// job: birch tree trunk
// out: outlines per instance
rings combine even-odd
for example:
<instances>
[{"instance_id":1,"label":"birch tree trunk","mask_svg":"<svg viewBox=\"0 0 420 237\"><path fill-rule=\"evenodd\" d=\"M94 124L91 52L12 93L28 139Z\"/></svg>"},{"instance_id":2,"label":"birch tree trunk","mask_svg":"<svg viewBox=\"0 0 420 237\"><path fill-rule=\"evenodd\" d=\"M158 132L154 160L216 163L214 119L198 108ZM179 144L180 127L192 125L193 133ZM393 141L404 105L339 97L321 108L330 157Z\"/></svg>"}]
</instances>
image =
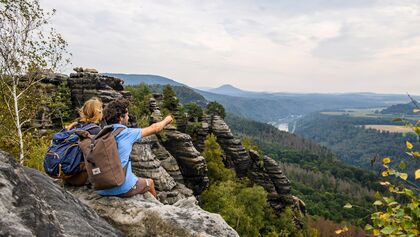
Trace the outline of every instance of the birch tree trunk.
<instances>
[{"instance_id":1,"label":"birch tree trunk","mask_svg":"<svg viewBox=\"0 0 420 237\"><path fill-rule=\"evenodd\" d=\"M13 83L13 87L12 92L13 99L15 112L16 126L18 136L19 144L19 160L20 164L23 164L24 162L24 147L22 131L20 120L19 108L18 103L17 91L16 87L17 87L15 83Z\"/></svg>"}]
</instances>

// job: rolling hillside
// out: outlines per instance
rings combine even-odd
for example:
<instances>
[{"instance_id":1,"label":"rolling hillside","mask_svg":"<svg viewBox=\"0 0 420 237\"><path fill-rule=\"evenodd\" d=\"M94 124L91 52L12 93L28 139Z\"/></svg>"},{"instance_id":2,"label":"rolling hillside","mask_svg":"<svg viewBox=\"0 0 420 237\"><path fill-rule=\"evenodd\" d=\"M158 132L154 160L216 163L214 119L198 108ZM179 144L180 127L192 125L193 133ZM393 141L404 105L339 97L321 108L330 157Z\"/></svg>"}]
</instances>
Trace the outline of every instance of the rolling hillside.
<instances>
[{"instance_id":1,"label":"rolling hillside","mask_svg":"<svg viewBox=\"0 0 420 237\"><path fill-rule=\"evenodd\" d=\"M116 77L124 80L124 85L135 85L143 83L150 85L151 84L169 85L174 86L185 86L184 84L180 83L168 78L156 75L142 74L132 74L112 73L102 73L105 75Z\"/></svg>"},{"instance_id":2,"label":"rolling hillside","mask_svg":"<svg viewBox=\"0 0 420 237\"><path fill-rule=\"evenodd\" d=\"M399 95L367 93L351 93L335 94L331 93L327 94L313 93L282 93L254 92L242 90L230 85L225 85L218 88L210 89L207 91L195 89L193 90L209 101L216 101L222 104L228 112L250 119L262 122L275 122L283 118L293 115L305 115L313 112L325 110L336 110L348 108L358 108L381 107L399 103L405 103L409 102L409 98L405 95ZM180 86L184 86L188 88L192 88L187 85L177 82L171 79L155 75L131 74L105 73L108 75L124 79L126 85L131 85L143 83L150 85L153 84ZM420 97L413 96L417 99ZM181 97L181 93L177 96Z\"/></svg>"}]
</instances>

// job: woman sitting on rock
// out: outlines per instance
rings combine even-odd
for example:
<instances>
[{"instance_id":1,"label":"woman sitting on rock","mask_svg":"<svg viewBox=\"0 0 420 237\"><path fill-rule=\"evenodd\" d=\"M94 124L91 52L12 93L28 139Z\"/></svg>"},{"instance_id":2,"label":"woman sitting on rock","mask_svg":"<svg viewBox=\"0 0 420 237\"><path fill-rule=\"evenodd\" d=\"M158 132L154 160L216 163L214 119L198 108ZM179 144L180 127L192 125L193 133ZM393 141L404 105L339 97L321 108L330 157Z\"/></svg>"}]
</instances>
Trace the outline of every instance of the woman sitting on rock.
<instances>
[{"instance_id":1,"label":"woman sitting on rock","mask_svg":"<svg viewBox=\"0 0 420 237\"><path fill-rule=\"evenodd\" d=\"M83 106L79 110L79 117L76 122L74 122L64 128L68 130L75 128L86 128L85 130L89 132L91 135L95 135L99 133L101 129L99 125L100 121L101 121L103 116L102 112L103 108L103 104L97 97L93 97L85 102ZM67 184L75 186L80 186L85 185L88 176L83 162L79 168L83 171L70 177L61 176L62 180Z\"/></svg>"},{"instance_id":2,"label":"woman sitting on rock","mask_svg":"<svg viewBox=\"0 0 420 237\"><path fill-rule=\"evenodd\" d=\"M148 191L156 198L156 192L154 187L154 183L152 179L138 178L132 172L131 162L129 162L129 158L133 145L136 141L140 142L141 138L158 133L167 125L171 123L173 119L171 116L167 116L163 121L155 123L148 127L144 128L126 128L129 119L129 115L128 111L129 101L122 98L111 102L104 108L104 118L106 123L113 126L114 131L118 128L124 128L115 138L117 143L118 151L122 167L127 166L125 181L122 185L113 188L102 190L97 190L98 194L105 196L117 196L126 198L138 194L142 194Z\"/></svg>"}]
</instances>

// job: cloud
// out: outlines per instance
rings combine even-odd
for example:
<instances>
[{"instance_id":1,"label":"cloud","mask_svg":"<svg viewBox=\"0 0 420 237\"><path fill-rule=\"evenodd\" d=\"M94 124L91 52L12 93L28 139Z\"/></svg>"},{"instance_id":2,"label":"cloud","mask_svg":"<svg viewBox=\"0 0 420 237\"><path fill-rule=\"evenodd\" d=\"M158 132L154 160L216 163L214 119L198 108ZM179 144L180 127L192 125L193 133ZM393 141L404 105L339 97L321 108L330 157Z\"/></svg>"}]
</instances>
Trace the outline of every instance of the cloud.
<instances>
[{"instance_id":1,"label":"cloud","mask_svg":"<svg viewBox=\"0 0 420 237\"><path fill-rule=\"evenodd\" d=\"M318 57L330 59L343 60L349 60L365 62L365 60L371 60L388 50L392 50L401 46L401 42L403 42L419 36L420 31L418 31L416 25L418 25L420 20L419 13L420 5L406 5L402 6L384 6L364 12L358 12L357 17L355 12L350 13L341 25L340 33L336 36L329 38L320 41L316 48L312 50L313 55Z\"/></svg>"},{"instance_id":2,"label":"cloud","mask_svg":"<svg viewBox=\"0 0 420 237\"><path fill-rule=\"evenodd\" d=\"M416 87L420 95L420 83L416 82L420 75L416 62L420 54L420 2L412 0L391 1L385 0L355 0L351 1L331 0L275 1L271 0L195 1L148 1L128 0L124 1L86 0L59 1L51 0L40 0L43 7L57 9L57 14L52 20L53 24L69 43L75 66L95 67L104 72L151 73L170 77L192 86L216 86L228 83L250 90L331 92L356 91L404 92ZM400 86L401 78L408 82Z\"/></svg>"}]
</instances>

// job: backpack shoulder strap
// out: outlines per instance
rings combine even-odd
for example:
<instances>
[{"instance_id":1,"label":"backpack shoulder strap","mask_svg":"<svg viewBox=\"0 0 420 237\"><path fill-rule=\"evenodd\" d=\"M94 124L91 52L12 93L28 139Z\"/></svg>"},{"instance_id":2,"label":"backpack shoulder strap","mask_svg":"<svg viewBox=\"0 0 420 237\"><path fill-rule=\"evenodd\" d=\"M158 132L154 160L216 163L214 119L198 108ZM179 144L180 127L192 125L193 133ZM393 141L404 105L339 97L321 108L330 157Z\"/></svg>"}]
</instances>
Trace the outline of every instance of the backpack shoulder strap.
<instances>
[{"instance_id":1,"label":"backpack shoulder strap","mask_svg":"<svg viewBox=\"0 0 420 237\"><path fill-rule=\"evenodd\" d=\"M98 139L104 135L113 131L113 129L112 125L108 125L104 127L103 127L99 133L94 137L97 139Z\"/></svg>"},{"instance_id":2,"label":"backpack shoulder strap","mask_svg":"<svg viewBox=\"0 0 420 237\"><path fill-rule=\"evenodd\" d=\"M82 130L87 131L94 128L99 128L100 130L100 126L96 125L98 124L92 123L90 123L86 125L81 128Z\"/></svg>"},{"instance_id":3,"label":"backpack shoulder strap","mask_svg":"<svg viewBox=\"0 0 420 237\"><path fill-rule=\"evenodd\" d=\"M120 127L116 129L113 133L114 137L118 136L125 128Z\"/></svg>"}]
</instances>

